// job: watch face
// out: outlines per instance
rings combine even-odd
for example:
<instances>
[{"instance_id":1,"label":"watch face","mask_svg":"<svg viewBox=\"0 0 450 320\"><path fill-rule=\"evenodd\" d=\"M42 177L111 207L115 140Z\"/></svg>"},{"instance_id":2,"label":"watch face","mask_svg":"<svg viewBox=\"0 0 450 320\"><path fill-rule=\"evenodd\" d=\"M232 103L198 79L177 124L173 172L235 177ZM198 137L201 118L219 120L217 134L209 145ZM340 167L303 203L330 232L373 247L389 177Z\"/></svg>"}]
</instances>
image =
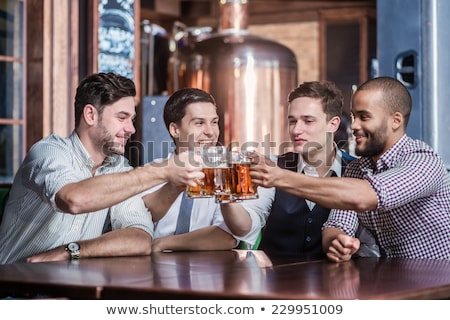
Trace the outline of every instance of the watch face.
<instances>
[{"instance_id":1,"label":"watch face","mask_svg":"<svg viewBox=\"0 0 450 320\"><path fill-rule=\"evenodd\" d=\"M70 243L69 243L67 247L68 247L68 248L71 252L76 251L78 251L80 248L79 244L74 242Z\"/></svg>"}]
</instances>

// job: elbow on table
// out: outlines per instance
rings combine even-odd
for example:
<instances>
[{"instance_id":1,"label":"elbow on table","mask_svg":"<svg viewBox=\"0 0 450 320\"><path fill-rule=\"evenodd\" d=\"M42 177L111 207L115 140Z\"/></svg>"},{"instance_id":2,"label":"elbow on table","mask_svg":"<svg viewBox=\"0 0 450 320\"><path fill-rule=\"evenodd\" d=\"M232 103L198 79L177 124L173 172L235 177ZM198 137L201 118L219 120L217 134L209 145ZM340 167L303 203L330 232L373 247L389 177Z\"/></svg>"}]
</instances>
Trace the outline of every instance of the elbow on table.
<instances>
[{"instance_id":1,"label":"elbow on table","mask_svg":"<svg viewBox=\"0 0 450 320\"><path fill-rule=\"evenodd\" d=\"M138 254L143 255L150 255L152 252L152 242L151 240L144 245L140 253Z\"/></svg>"},{"instance_id":2,"label":"elbow on table","mask_svg":"<svg viewBox=\"0 0 450 320\"><path fill-rule=\"evenodd\" d=\"M128 255L142 255L140 256L150 255L152 252L153 237L148 233L142 229L136 228L134 233L133 242L127 244L126 247L129 250Z\"/></svg>"},{"instance_id":3,"label":"elbow on table","mask_svg":"<svg viewBox=\"0 0 450 320\"><path fill-rule=\"evenodd\" d=\"M248 228L237 226L229 226L229 228L231 232L234 236L240 237L244 237L247 236L250 231L250 228Z\"/></svg>"}]
</instances>

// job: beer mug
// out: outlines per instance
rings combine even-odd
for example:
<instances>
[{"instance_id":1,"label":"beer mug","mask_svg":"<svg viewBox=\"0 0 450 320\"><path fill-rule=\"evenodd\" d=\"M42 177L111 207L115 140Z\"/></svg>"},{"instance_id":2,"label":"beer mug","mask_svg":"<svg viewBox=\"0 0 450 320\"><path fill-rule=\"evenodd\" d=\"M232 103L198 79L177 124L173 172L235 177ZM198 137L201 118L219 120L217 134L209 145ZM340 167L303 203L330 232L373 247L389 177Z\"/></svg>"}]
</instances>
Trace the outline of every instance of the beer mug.
<instances>
[{"instance_id":1,"label":"beer mug","mask_svg":"<svg viewBox=\"0 0 450 320\"><path fill-rule=\"evenodd\" d=\"M187 198L199 198L212 197L210 196L205 194L203 190L203 180L199 180L195 182L198 184L194 187L189 185L186 187L186 192Z\"/></svg>"},{"instance_id":2,"label":"beer mug","mask_svg":"<svg viewBox=\"0 0 450 320\"><path fill-rule=\"evenodd\" d=\"M231 199L235 201L239 201L249 199L258 199L257 187L253 185L252 180L250 174L250 170L251 160L249 156L250 152L245 151L245 152L232 151L229 158L229 162L231 166Z\"/></svg>"},{"instance_id":3,"label":"beer mug","mask_svg":"<svg viewBox=\"0 0 450 320\"><path fill-rule=\"evenodd\" d=\"M230 198L230 171L227 159L227 149L223 146L209 146L202 148L199 152L203 161L203 172L205 176L204 179L198 182L197 187L187 187L187 196L191 198L206 197L216 197L216 202L223 202Z\"/></svg>"},{"instance_id":4,"label":"beer mug","mask_svg":"<svg viewBox=\"0 0 450 320\"><path fill-rule=\"evenodd\" d=\"M196 180L196 186L192 186L188 185L186 187L186 194L188 198L204 198L211 197L211 195L209 195L205 192L204 183L205 179L200 179L202 180ZM193 162L196 156L201 157L202 155L202 151L200 150L191 150L189 159L192 159Z\"/></svg>"},{"instance_id":5,"label":"beer mug","mask_svg":"<svg viewBox=\"0 0 450 320\"><path fill-rule=\"evenodd\" d=\"M203 186L204 193L210 196L215 196L216 202L220 203L230 199L230 169L228 164L226 147L222 146L211 146L205 147L202 151L203 163L203 171L205 175Z\"/></svg>"}]
</instances>

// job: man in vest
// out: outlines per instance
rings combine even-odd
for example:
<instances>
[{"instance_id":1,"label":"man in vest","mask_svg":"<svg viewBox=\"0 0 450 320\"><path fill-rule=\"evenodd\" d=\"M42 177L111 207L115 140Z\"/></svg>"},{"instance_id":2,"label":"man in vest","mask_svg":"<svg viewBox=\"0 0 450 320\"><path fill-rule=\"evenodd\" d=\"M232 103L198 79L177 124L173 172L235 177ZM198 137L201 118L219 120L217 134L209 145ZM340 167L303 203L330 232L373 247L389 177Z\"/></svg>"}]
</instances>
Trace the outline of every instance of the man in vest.
<instances>
[{"instance_id":1,"label":"man in vest","mask_svg":"<svg viewBox=\"0 0 450 320\"><path fill-rule=\"evenodd\" d=\"M294 254L313 259L325 257L322 247L322 225L326 222L331 208L324 207L284 191L278 188L270 188L261 192L258 200L250 200L259 202L259 211L246 210L247 202L222 204L222 213L225 221L230 229L237 238L256 249L261 229L262 239L259 248L269 253L281 253ZM288 99L289 106L288 119L289 132L293 150L278 156L277 165L284 169L307 175L321 177L342 175L347 164L355 158L338 149L334 139L334 135L340 127L343 103L343 97L341 92L333 83L325 81L303 82L289 94ZM272 166L277 166L273 161Z\"/></svg>"}]
</instances>

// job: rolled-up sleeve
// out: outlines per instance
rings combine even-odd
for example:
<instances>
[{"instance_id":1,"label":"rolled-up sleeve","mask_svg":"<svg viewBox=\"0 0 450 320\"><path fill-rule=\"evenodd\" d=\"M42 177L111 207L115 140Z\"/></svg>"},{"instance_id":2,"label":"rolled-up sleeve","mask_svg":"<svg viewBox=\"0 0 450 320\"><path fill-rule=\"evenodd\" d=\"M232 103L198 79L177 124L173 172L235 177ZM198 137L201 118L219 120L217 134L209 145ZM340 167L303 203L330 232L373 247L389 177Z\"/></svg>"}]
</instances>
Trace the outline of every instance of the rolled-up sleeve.
<instances>
[{"instance_id":1,"label":"rolled-up sleeve","mask_svg":"<svg viewBox=\"0 0 450 320\"><path fill-rule=\"evenodd\" d=\"M153 237L154 233L154 226L150 212L146 208L141 196L137 195L112 207L110 212L111 218L111 226L113 230L133 227L144 230Z\"/></svg>"},{"instance_id":2,"label":"rolled-up sleeve","mask_svg":"<svg viewBox=\"0 0 450 320\"><path fill-rule=\"evenodd\" d=\"M328 228L332 227L337 228L341 230L354 238L359 224L358 219L357 213L355 211L335 209L331 209L328 219L324 224L322 230Z\"/></svg>"},{"instance_id":3,"label":"rolled-up sleeve","mask_svg":"<svg viewBox=\"0 0 450 320\"><path fill-rule=\"evenodd\" d=\"M55 196L60 189L66 185L72 183L88 178L90 174L89 170L82 167L80 165L73 156L67 156L72 154L70 147L65 140L55 136L54 136L34 145L30 150L24 162L21 172L22 180L28 187L36 192L44 200L48 201L55 211L62 212L57 206L55 202ZM73 169L78 167L81 167L78 171Z\"/></svg>"},{"instance_id":4,"label":"rolled-up sleeve","mask_svg":"<svg viewBox=\"0 0 450 320\"><path fill-rule=\"evenodd\" d=\"M421 152L407 154L396 166L391 166L387 171L375 173L366 172L363 178L368 181L376 192L378 197L378 209L391 210L408 204L417 199L425 197L436 192L442 184L442 180L445 175L441 162L435 154L421 150Z\"/></svg>"}]
</instances>

